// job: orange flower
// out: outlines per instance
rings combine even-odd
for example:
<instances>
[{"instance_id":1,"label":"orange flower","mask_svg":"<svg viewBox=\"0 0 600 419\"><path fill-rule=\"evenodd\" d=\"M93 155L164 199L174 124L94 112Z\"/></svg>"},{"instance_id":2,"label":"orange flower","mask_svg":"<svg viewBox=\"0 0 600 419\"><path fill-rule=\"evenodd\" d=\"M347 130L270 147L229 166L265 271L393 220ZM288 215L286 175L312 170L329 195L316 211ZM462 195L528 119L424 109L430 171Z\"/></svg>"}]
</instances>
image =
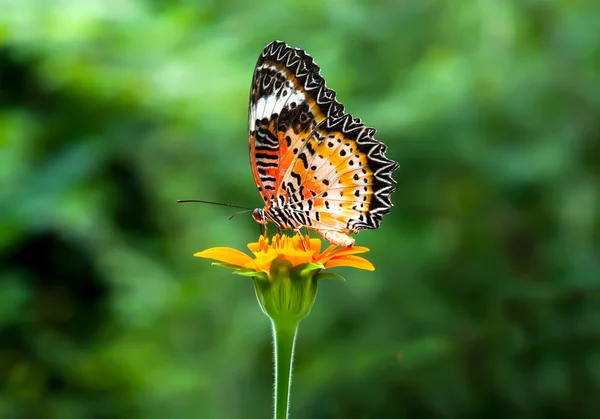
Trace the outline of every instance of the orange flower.
<instances>
[{"instance_id":1,"label":"orange flower","mask_svg":"<svg viewBox=\"0 0 600 419\"><path fill-rule=\"evenodd\" d=\"M268 238L261 236L258 242L248 244L248 248L253 253L254 258L236 249L224 247L212 248L193 254L197 257L211 259L219 261L217 265L229 268L251 270L269 274L272 263L275 259L284 259L293 267L309 263L316 265L320 265L321 269L344 266L373 271L374 267L368 260L354 255L370 251L365 247L357 246L337 249L332 245L320 254L321 243L320 239L305 237L304 240L298 235L292 237L276 234L270 244Z\"/></svg>"}]
</instances>

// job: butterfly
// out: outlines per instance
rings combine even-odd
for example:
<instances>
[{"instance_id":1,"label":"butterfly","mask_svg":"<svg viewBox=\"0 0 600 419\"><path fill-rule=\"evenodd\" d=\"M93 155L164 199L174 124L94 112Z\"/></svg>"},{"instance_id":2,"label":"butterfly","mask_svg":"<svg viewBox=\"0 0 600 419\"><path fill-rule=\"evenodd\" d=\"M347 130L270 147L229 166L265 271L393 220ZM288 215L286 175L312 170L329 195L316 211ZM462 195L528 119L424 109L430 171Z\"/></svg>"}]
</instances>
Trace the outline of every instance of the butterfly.
<instances>
[{"instance_id":1,"label":"butterfly","mask_svg":"<svg viewBox=\"0 0 600 419\"><path fill-rule=\"evenodd\" d=\"M360 120L344 112L344 106L336 100L336 93L327 87L318 67L311 56L301 49L293 48L282 42L274 41L265 47L258 59L252 81L249 106L249 148L253 177L266 206L253 210L252 215L257 222L266 225L270 221L280 230L291 229L297 232L303 227L313 230L332 244L341 247L351 247L355 241L350 235L365 229L377 229L383 216L391 210L390 194L394 191L392 173L399 165L385 156L386 146L374 138L375 129L365 126Z\"/></svg>"}]
</instances>

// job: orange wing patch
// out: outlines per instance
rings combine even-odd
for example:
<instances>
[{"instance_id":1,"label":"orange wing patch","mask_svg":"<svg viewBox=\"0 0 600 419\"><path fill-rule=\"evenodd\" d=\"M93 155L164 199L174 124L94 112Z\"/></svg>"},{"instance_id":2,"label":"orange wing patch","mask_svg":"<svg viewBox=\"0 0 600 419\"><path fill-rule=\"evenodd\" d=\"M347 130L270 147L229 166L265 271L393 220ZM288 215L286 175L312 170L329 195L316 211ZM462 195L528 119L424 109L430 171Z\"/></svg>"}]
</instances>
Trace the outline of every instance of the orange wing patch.
<instances>
[{"instance_id":1,"label":"orange wing patch","mask_svg":"<svg viewBox=\"0 0 600 419\"><path fill-rule=\"evenodd\" d=\"M367 224L369 212L374 195L374 187L378 186L373 165L369 158L367 149L359 143L360 133L356 136L345 135L341 126L330 129L324 126L317 128L303 150L298 155L290 170L282 182L286 187L287 192L298 190L301 194L298 201L288 197L289 205L292 210L311 212L312 227L316 228L318 223L324 229L332 228L345 233L357 232ZM366 134L364 127L361 132Z\"/></svg>"}]
</instances>

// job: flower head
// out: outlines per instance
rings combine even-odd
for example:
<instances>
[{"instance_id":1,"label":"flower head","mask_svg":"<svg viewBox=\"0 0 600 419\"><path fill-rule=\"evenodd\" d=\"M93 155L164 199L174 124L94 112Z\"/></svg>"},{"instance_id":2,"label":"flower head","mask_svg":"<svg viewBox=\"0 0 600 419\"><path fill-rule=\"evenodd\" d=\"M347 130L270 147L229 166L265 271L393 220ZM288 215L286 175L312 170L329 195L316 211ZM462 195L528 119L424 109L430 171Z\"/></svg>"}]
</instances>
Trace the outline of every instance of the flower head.
<instances>
[{"instance_id":1,"label":"flower head","mask_svg":"<svg viewBox=\"0 0 600 419\"><path fill-rule=\"evenodd\" d=\"M258 242L249 244L248 247L254 258L236 249L220 247L208 249L193 255L197 257L219 260L215 265L233 269L235 274L252 277L259 303L263 311L274 322L298 322L309 313L316 296L318 280L328 278L345 280L341 276L328 272L322 272L328 268L345 266L374 271L373 265L367 260L355 255L369 251L366 247L356 247L337 249L333 246L328 247L324 252L320 253L321 243L320 239L303 238L298 235L291 237L276 234L270 243L268 238L261 236Z\"/></svg>"},{"instance_id":2,"label":"flower head","mask_svg":"<svg viewBox=\"0 0 600 419\"><path fill-rule=\"evenodd\" d=\"M289 237L276 234L270 244L268 238L261 236L258 242L249 244L248 247L254 256L253 258L236 249L219 247L196 253L196 257L213 259L218 261L215 265L233 269L235 274L251 277L254 283L256 295L262 310L275 323L285 323L296 324L309 313L316 296L318 280L328 278L345 280L341 276L328 272L321 272L330 267L346 266L369 270L374 270L373 266L368 260L354 255L370 250L364 247L356 247L337 249L333 245L320 254L321 240L307 237L303 239L299 236Z\"/></svg>"},{"instance_id":3,"label":"flower head","mask_svg":"<svg viewBox=\"0 0 600 419\"><path fill-rule=\"evenodd\" d=\"M359 246L337 249L333 245L327 248L324 252L320 253L321 243L320 239L305 237L304 239L298 235L292 237L276 234L270 244L268 238L260 236L259 241L248 244L248 248L253 253L254 258L236 249L221 247L217 247L198 252L193 256L220 261L216 265L245 271L250 270L257 273L262 272L269 274L273 261L277 259L286 260L293 268L308 263L318 266L322 269L344 266L374 271L374 267L368 260L354 255L369 252L368 248Z\"/></svg>"}]
</instances>

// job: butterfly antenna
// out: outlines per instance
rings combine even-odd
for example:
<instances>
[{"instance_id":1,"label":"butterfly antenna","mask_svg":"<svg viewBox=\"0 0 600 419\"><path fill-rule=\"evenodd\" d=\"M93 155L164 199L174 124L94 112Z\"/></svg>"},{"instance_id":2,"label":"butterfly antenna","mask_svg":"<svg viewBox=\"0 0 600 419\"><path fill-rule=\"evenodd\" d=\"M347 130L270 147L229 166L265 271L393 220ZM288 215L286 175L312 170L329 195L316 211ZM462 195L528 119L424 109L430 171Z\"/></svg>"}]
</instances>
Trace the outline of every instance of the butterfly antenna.
<instances>
[{"instance_id":1,"label":"butterfly antenna","mask_svg":"<svg viewBox=\"0 0 600 419\"><path fill-rule=\"evenodd\" d=\"M253 211L253 208L252 208L241 206L230 204L216 202L212 201L198 200L177 200L177 203L203 203L207 204L223 206L235 208L240 208L248 211L243 211L241 212ZM235 215L238 213L234 214Z\"/></svg>"}]
</instances>

